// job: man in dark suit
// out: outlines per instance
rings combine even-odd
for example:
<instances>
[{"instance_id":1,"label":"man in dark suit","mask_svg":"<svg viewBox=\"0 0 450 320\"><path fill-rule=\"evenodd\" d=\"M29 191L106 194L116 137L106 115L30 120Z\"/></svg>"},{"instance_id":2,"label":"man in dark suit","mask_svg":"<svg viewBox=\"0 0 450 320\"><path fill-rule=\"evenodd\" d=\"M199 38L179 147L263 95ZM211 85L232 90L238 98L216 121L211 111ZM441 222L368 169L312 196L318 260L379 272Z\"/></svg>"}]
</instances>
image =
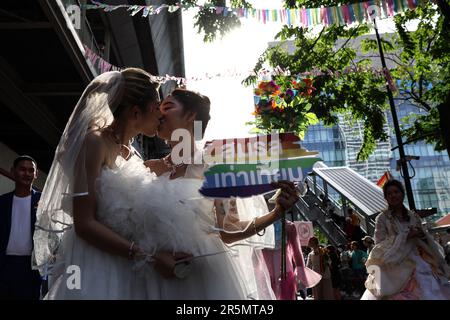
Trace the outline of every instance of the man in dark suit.
<instances>
[{"instance_id":1,"label":"man in dark suit","mask_svg":"<svg viewBox=\"0 0 450 320\"><path fill-rule=\"evenodd\" d=\"M38 271L32 269L31 256L33 248L33 240L34 228L36 220L36 212L41 193L32 189L33 183L37 177L37 165L35 160L28 156L21 156L14 160L13 166L11 172L15 181L15 191L0 196L0 299L39 299L40 295L41 279Z\"/></svg>"}]
</instances>

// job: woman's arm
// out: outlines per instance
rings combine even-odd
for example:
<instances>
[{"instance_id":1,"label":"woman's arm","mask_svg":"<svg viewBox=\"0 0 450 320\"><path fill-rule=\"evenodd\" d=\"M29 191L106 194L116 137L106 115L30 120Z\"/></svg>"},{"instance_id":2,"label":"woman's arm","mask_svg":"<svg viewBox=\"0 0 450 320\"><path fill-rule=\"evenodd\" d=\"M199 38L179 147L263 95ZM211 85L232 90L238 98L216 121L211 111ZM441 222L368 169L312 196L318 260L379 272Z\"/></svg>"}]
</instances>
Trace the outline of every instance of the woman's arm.
<instances>
[{"instance_id":1,"label":"woman's arm","mask_svg":"<svg viewBox=\"0 0 450 320\"><path fill-rule=\"evenodd\" d=\"M224 243L231 243L245 239L255 235L255 233L260 231L269 226L279 219L280 219L283 213L294 205L299 200L294 184L290 182L277 182L274 186L283 189L276 201L276 205L274 209L265 215L255 218L254 223L249 221L240 221L238 215L235 204L231 203L230 208L231 212L225 212L225 209L222 200L216 200L214 204L215 206L217 223L221 228L227 230L219 232ZM230 233L225 231L240 231L243 230L242 232ZM225 222L225 216L229 219Z\"/></svg>"},{"instance_id":2,"label":"woman's arm","mask_svg":"<svg viewBox=\"0 0 450 320\"><path fill-rule=\"evenodd\" d=\"M92 245L111 254L129 258L140 251L137 246L132 246L131 242L123 238L107 227L99 222L96 218L97 206L97 194L95 185L96 181L99 176L107 154L107 149L105 143L97 131L88 135L85 142L86 160L85 166L88 192L89 195L74 197L73 202L73 216L75 232L81 238L85 240Z\"/></svg>"},{"instance_id":3,"label":"woman's arm","mask_svg":"<svg viewBox=\"0 0 450 320\"><path fill-rule=\"evenodd\" d=\"M222 241L226 243L231 243L245 239L255 235L255 233L260 231L269 226L279 219L284 211L281 207L277 207L265 215L255 218L254 222L254 226L252 226L253 222L247 221L240 221L238 215L229 211L234 210L232 204L230 204L230 208L227 213L222 200L215 200L215 207L217 224L227 231L220 231ZM227 221L225 221L225 217L227 217ZM237 233L230 233L235 231Z\"/></svg>"}]
</instances>

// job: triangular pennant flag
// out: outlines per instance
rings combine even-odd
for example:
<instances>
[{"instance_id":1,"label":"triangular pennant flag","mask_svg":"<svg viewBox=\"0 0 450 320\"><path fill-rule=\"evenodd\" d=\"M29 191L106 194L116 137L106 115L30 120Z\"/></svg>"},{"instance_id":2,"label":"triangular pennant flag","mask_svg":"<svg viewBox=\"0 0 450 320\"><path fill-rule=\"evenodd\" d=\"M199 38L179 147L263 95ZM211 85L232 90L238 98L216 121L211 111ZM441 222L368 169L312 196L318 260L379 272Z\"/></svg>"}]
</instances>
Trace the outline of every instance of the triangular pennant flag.
<instances>
[{"instance_id":1,"label":"triangular pennant flag","mask_svg":"<svg viewBox=\"0 0 450 320\"><path fill-rule=\"evenodd\" d=\"M352 5L348 5L347 8L348 6L349 14L349 18L351 23L355 22L357 20L355 16L354 10L354 6Z\"/></svg>"},{"instance_id":2,"label":"triangular pennant flag","mask_svg":"<svg viewBox=\"0 0 450 320\"><path fill-rule=\"evenodd\" d=\"M339 25L339 19L337 11L337 6L336 8L335 6L331 8L332 10L333 21L335 25L336 24Z\"/></svg>"},{"instance_id":3,"label":"triangular pennant flag","mask_svg":"<svg viewBox=\"0 0 450 320\"><path fill-rule=\"evenodd\" d=\"M132 11L131 14L131 16L134 16L146 7L143 6L133 5L128 8L128 11Z\"/></svg>"},{"instance_id":4,"label":"triangular pennant flag","mask_svg":"<svg viewBox=\"0 0 450 320\"><path fill-rule=\"evenodd\" d=\"M414 0L408 0L408 8L411 9L415 9L417 6L416 1Z\"/></svg>"},{"instance_id":5,"label":"triangular pennant flag","mask_svg":"<svg viewBox=\"0 0 450 320\"><path fill-rule=\"evenodd\" d=\"M340 8L342 8L342 12L344 17L344 20L346 24L350 24L351 20L350 22L350 18L349 7L346 5L344 5Z\"/></svg>"},{"instance_id":6,"label":"triangular pennant flag","mask_svg":"<svg viewBox=\"0 0 450 320\"><path fill-rule=\"evenodd\" d=\"M336 9L338 20L338 24L341 25L345 24L342 10L342 6L338 6L340 7L336 7Z\"/></svg>"},{"instance_id":7,"label":"triangular pennant flag","mask_svg":"<svg viewBox=\"0 0 450 320\"><path fill-rule=\"evenodd\" d=\"M326 8L325 7L321 7L323 8L320 8L321 12L321 23L326 26L328 26L328 24L326 12Z\"/></svg>"},{"instance_id":8,"label":"triangular pennant flag","mask_svg":"<svg viewBox=\"0 0 450 320\"><path fill-rule=\"evenodd\" d=\"M142 16L143 18L147 18L150 12L149 6L146 6L143 11Z\"/></svg>"},{"instance_id":9,"label":"triangular pennant flag","mask_svg":"<svg viewBox=\"0 0 450 320\"><path fill-rule=\"evenodd\" d=\"M156 15L157 14L159 14L163 9L169 7L165 4L161 5L155 10Z\"/></svg>"},{"instance_id":10,"label":"triangular pennant flag","mask_svg":"<svg viewBox=\"0 0 450 320\"><path fill-rule=\"evenodd\" d=\"M170 5L168 8L168 12L171 13L175 12L182 6L178 5Z\"/></svg>"}]
</instances>

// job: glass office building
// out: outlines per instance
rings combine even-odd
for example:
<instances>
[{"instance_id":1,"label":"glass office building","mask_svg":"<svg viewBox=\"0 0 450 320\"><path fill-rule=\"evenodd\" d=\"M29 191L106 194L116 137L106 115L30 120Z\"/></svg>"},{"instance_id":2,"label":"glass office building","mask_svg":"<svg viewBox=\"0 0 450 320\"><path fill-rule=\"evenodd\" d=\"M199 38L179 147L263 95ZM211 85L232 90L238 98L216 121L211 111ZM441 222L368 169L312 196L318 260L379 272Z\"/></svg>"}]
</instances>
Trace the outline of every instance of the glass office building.
<instances>
[{"instance_id":1,"label":"glass office building","mask_svg":"<svg viewBox=\"0 0 450 320\"><path fill-rule=\"evenodd\" d=\"M411 160L409 168L409 174L414 177L411 180L416 207L422 209L435 207L438 211L437 217L450 213L450 163L447 151L439 152L435 151L433 146L423 141L418 142L405 145L404 147L406 155L420 156L420 160ZM397 114L400 119L412 113L419 114L424 112L424 111L410 104L405 103L397 105ZM390 165L392 174L397 178L401 179L399 171L396 171L397 163L399 157L398 148L392 152ZM395 133L391 132L390 136L393 147L397 145ZM392 118L390 113L388 113L388 121L392 124Z\"/></svg>"},{"instance_id":2,"label":"glass office building","mask_svg":"<svg viewBox=\"0 0 450 320\"><path fill-rule=\"evenodd\" d=\"M331 127L323 125L323 122L316 125L310 126L307 131L302 145L307 149L311 151L318 151L322 160L330 167L339 166L343 166L346 164L345 141L342 131L339 125L335 125Z\"/></svg>"},{"instance_id":3,"label":"glass office building","mask_svg":"<svg viewBox=\"0 0 450 320\"><path fill-rule=\"evenodd\" d=\"M357 121L349 122L342 117L337 125L330 127L325 126L321 123L309 127L302 144L309 150L319 151L321 157L328 166L347 166L353 169L371 181L376 183L387 170L396 178L402 181L400 173L397 169L398 149L391 151L397 144L394 130L390 130L393 126L391 113L387 112L387 123L384 128L390 139L378 142L376 149L368 159L363 161L356 161L357 154L362 144L363 128L362 123ZM422 141L414 144L405 145L405 154L419 156L420 160L412 160L409 168L415 201L417 209L437 208L438 213L430 218L436 219L450 212L450 162L447 152L435 152L433 146ZM399 120L411 113L420 113L417 107L403 103L397 107Z\"/></svg>"}]
</instances>

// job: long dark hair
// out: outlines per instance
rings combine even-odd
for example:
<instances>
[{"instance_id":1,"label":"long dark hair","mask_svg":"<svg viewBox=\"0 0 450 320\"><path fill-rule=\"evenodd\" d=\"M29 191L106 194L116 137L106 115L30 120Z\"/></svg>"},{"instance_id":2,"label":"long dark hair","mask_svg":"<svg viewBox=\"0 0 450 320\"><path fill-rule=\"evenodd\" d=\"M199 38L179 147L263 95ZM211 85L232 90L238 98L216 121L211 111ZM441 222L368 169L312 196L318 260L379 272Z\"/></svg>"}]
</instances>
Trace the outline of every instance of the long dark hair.
<instances>
[{"instance_id":1,"label":"long dark hair","mask_svg":"<svg viewBox=\"0 0 450 320\"><path fill-rule=\"evenodd\" d=\"M395 187L399 189L403 196L404 199L405 195L405 190L403 185L400 181L393 179L391 180L390 180L384 184L383 189L384 198L387 200L387 192L390 187ZM404 220L409 222L410 220L410 216L409 218L408 212L405 206L402 203L402 217ZM393 209L391 208L389 207L389 209Z\"/></svg>"}]
</instances>

